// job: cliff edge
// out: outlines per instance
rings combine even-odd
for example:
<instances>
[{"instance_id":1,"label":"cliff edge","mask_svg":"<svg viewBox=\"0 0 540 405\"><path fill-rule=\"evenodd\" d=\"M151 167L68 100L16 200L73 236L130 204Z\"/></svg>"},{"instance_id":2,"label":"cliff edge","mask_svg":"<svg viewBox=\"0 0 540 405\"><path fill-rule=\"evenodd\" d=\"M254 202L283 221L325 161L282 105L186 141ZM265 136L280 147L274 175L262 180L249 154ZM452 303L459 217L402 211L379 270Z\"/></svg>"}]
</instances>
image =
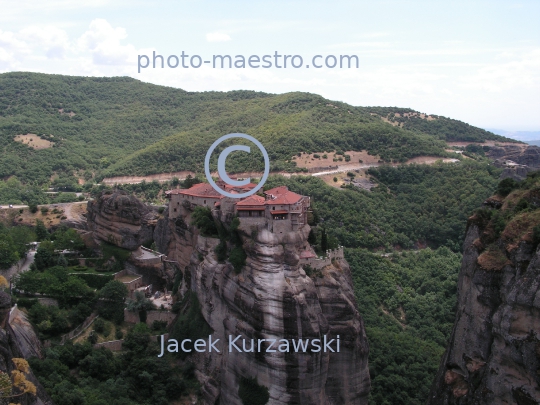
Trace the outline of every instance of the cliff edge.
<instances>
[{"instance_id":1,"label":"cliff edge","mask_svg":"<svg viewBox=\"0 0 540 405\"><path fill-rule=\"evenodd\" d=\"M538 172L529 175L516 190L512 191L506 198L495 196L486 201L483 208L477 211L469 220L464 247L464 255L458 283L458 307L453 331L429 397L428 404L438 405L455 404L495 405L502 404L535 405L540 403L540 252L538 248L540 240L540 177Z\"/></svg>"},{"instance_id":2,"label":"cliff edge","mask_svg":"<svg viewBox=\"0 0 540 405\"><path fill-rule=\"evenodd\" d=\"M239 243L246 255L245 264L237 270L228 259L232 246L230 239L204 236L192 224L191 213L186 214L175 219L162 218L156 228L156 242L168 257L182 262L182 282L177 291L180 299L190 293L194 293L200 306L200 312L212 331L212 341L229 342L229 337L242 336L237 343L242 350L229 350L225 344L221 353L195 353L193 357L205 404L243 405L238 391L242 380L250 379L267 388L271 405L299 404L338 405L367 405L370 386L368 363L368 344L361 316L357 309L349 266L342 257L320 261L322 266L303 266L300 254L310 249L307 239L311 228L307 225L293 232L274 233L263 227L239 226L238 231ZM287 352L275 351L277 344L270 348L269 341L309 339L334 340L332 346L335 351L338 335L340 342L339 352L323 351L296 351L292 348ZM254 352L245 351L241 342L245 341L249 350L252 338L256 346L259 339L266 339ZM229 253L225 259L218 254L219 245L225 243Z\"/></svg>"}]
</instances>

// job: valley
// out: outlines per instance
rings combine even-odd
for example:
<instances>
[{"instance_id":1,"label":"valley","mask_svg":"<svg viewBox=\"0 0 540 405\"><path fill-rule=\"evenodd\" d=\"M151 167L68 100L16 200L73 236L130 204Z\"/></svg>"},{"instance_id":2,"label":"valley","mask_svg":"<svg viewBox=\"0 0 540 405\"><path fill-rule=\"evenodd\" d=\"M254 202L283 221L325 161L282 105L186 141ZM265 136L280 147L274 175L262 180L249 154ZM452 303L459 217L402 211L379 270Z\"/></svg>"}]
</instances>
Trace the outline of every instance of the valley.
<instances>
[{"instance_id":1,"label":"valley","mask_svg":"<svg viewBox=\"0 0 540 405\"><path fill-rule=\"evenodd\" d=\"M25 293L12 296L38 341L50 346L29 363L41 385L40 398L71 403L123 405L190 402L250 405L246 392L276 404L323 402L327 404L414 405L467 401L467 394L504 385L479 371L493 349L477 346L477 336L467 337L483 354L471 353L455 343L455 336L477 322L478 308L514 313L521 303L498 306L490 292L513 293L502 288L502 275L510 280L519 268L534 279L537 171L540 167L540 148L516 142L453 119L396 107L356 107L307 93L270 94L245 91L197 93L153 85L128 78L92 78L24 73L0 74L0 144L4 150L0 158L0 246L2 274L27 254L29 242L42 242L35 264L17 281ZM272 161L271 174L254 207L256 212L269 191L282 187L310 199L304 227L284 231L283 212L254 218L228 208L224 202L209 209L170 198L171 190L180 195L204 180L202 158L211 140L228 132L249 132L266 146ZM348 340L347 353L333 358L297 355L269 357L239 354L235 356L173 355L158 360L156 337L165 333L183 340L243 333L256 340L262 336L317 337L338 332ZM257 178L261 172L260 155L231 154L226 168L236 176ZM531 387L523 384L533 367L528 368L503 395L528 402L536 395ZM84 329L73 344L58 343L95 313L103 320ZM516 336L496 341L502 346L516 337L530 353L535 337L520 330ZM457 288L485 290L478 301L468 302ZM504 325L496 320L497 330L470 332L480 336L496 336ZM37 302L42 293L59 303L52 308ZM171 308L152 307L146 300L163 299ZM135 290L152 286L152 294L135 297ZM521 319L506 335L530 319L515 312ZM59 250L76 251L74 257L60 255ZM471 274L476 277L471 285L462 281ZM442 358L452 374L439 367ZM471 307L462 313L458 302Z\"/></svg>"}]
</instances>

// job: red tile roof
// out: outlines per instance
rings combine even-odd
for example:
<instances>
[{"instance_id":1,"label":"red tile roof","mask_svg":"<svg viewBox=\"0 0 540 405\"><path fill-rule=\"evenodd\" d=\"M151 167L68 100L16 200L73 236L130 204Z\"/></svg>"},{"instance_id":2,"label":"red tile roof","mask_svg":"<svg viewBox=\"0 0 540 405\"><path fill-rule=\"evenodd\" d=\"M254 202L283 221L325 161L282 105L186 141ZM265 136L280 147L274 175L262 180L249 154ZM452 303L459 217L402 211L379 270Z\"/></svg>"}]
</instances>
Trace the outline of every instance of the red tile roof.
<instances>
[{"instance_id":1,"label":"red tile roof","mask_svg":"<svg viewBox=\"0 0 540 405\"><path fill-rule=\"evenodd\" d=\"M166 195L178 195L178 194L197 197L205 197L217 199L221 199L225 197L215 190L213 188L209 183L199 183L194 185L188 189L175 189L166 191ZM231 193L235 194L248 191L256 187L256 184L250 183L244 186L232 186L221 181L216 181L217 185L224 190Z\"/></svg>"},{"instance_id":2,"label":"red tile roof","mask_svg":"<svg viewBox=\"0 0 540 405\"><path fill-rule=\"evenodd\" d=\"M289 190L286 186L281 186L266 191L265 194L270 198L266 200L265 204L269 205L276 204L290 205L298 202L301 200L302 196Z\"/></svg>"},{"instance_id":3,"label":"red tile roof","mask_svg":"<svg viewBox=\"0 0 540 405\"><path fill-rule=\"evenodd\" d=\"M236 206L238 210L262 210L266 209L264 204L265 200L264 198L257 195L253 195L249 197L236 203Z\"/></svg>"},{"instance_id":4,"label":"red tile roof","mask_svg":"<svg viewBox=\"0 0 540 405\"><path fill-rule=\"evenodd\" d=\"M257 195L252 195L242 200L235 204L238 206L253 205L264 205L265 200L264 198Z\"/></svg>"},{"instance_id":5,"label":"red tile roof","mask_svg":"<svg viewBox=\"0 0 540 405\"><path fill-rule=\"evenodd\" d=\"M271 214L275 215L288 214L288 211L286 210L274 210L276 211L271 211L270 210Z\"/></svg>"},{"instance_id":6,"label":"red tile roof","mask_svg":"<svg viewBox=\"0 0 540 405\"><path fill-rule=\"evenodd\" d=\"M179 190L176 194L198 197L204 197L216 199L222 199L224 196L219 193L215 190L213 188L209 183L201 183L193 185L190 189L183 189Z\"/></svg>"},{"instance_id":7,"label":"red tile roof","mask_svg":"<svg viewBox=\"0 0 540 405\"><path fill-rule=\"evenodd\" d=\"M286 186L278 186L280 187L273 188L268 190L264 192L267 195L273 195L275 196L289 192L288 187Z\"/></svg>"}]
</instances>

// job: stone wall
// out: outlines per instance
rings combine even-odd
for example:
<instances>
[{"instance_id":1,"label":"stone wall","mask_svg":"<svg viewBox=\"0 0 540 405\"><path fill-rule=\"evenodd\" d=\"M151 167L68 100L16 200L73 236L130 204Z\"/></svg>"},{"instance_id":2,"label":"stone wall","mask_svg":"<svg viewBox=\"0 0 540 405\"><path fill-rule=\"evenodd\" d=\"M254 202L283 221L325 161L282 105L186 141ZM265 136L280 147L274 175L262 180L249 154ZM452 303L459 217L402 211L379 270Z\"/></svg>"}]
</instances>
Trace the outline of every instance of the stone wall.
<instances>
[{"instance_id":1,"label":"stone wall","mask_svg":"<svg viewBox=\"0 0 540 405\"><path fill-rule=\"evenodd\" d=\"M116 340L99 343L93 345L93 347L97 349L103 347L108 349L114 352L122 350L124 339L120 339L122 340ZM155 336L150 336L150 340L154 342L160 342L160 339L161 335L153 335ZM169 335L170 334L166 333L163 335L166 342L169 338Z\"/></svg>"},{"instance_id":2,"label":"stone wall","mask_svg":"<svg viewBox=\"0 0 540 405\"><path fill-rule=\"evenodd\" d=\"M147 317L146 324L151 327L154 321L167 321L168 327L172 323L176 316L177 315L169 311L163 311L155 310L153 311L147 311ZM139 323L139 316L138 312L128 311L126 308L124 311L124 321L130 323Z\"/></svg>"},{"instance_id":3,"label":"stone wall","mask_svg":"<svg viewBox=\"0 0 540 405\"><path fill-rule=\"evenodd\" d=\"M57 300L53 298L43 297L41 297L37 299L40 304L46 306L54 306L58 307L58 305L59 305Z\"/></svg>"},{"instance_id":4,"label":"stone wall","mask_svg":"<svg viewBox=\"0 0 540 405\"><path fill-rule=\"evenodd\" d=\"M326 253L326 257L322 258L314 257L316 258L301 258L300 261L301 266L309 265L314 269L321 269L328 265L332 264L332 260L344 260L344 250L342 245L336 249L332 250L328 250Z\"/></svg>"}]
</instances>

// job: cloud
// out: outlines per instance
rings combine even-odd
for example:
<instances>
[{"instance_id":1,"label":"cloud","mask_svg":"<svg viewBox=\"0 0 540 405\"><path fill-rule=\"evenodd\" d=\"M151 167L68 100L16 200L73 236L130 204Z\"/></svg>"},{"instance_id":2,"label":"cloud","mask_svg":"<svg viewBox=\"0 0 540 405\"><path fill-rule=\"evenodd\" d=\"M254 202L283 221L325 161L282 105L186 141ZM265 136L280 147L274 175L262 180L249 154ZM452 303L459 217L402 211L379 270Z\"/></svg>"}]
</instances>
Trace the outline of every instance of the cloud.
<instances>
[{"instance_id":1,"label":"cloud","mask_svg":"<svg viewBox=\"0 0 540 405\"><path fill-rule=\"evenodd\" d=\"M87 51L91 52L93 62L98 65L123 65L131 63L135 60L136 50L134 46L130 44L122 46L121 41L127 37L126 29L119 27L113 28L110 23L103 19L95 19L90 24L89 29L81 36L77 42L80 50L84 52Z\"/></svg>"},{"instance_id":2,"label":"cloud","mask_svg":"<svg viewBox=\"0 0 540 405\"><path fill-rule=\"evenodd\" d=\"M40 48L44 50L47 57L53 59L60 59L64 58L67 51L70 46L70 42L68 34L63 30L53 26L31 26L20 31L18 36L27 43L32 44L32 47L36 48Z\"/></svg>"},{"instance_id":3,"label":"cloud","mask_svg":"<svg viewBox=\"0 0 540 405\"><path fill-rule=\"evenodd\" d=\"M230 41L231 37L228 35L224 33L216 32L212 32L214 33L208 33L206 34L206 38L208 42L223 42Z\"/></svg>"},{"instance_id":4,"label":"cloud","mask_svg":"<svg viewBox=\"0 0 540 405\"><path fill-rule=\"evenodd\" d=\"M493 63L486 65L481 68L474 74L461 78L461 83L465 88L472 89L477 89L493 93L500 93L504 91L513 90L520 88L525 89L532 89L540 87L540 49L536 49L525 53L511 61L503 63Z\"/></svg>"}]
</instances>

